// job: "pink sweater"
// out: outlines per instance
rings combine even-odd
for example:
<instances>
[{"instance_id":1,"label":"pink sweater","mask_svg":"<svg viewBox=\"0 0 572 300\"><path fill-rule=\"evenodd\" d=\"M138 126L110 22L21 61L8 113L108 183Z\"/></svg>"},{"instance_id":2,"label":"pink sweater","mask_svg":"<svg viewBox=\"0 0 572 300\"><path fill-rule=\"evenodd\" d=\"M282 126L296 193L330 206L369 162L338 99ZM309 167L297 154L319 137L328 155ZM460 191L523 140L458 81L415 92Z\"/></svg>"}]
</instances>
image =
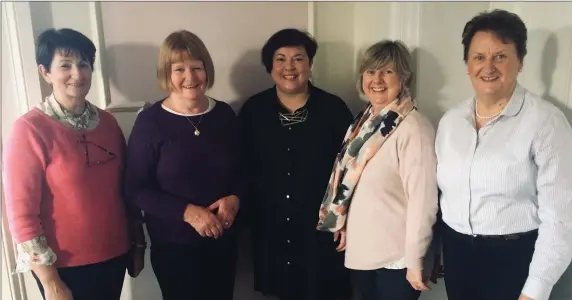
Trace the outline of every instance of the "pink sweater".
<instances>
[{"instance_id":1,"label":"pink sweater","mask_svg":"<svg viewBox=\"0 0 572 300\"><path fill-rule=\"evenodd\" d=\"M56 267L70 267L102 262L126 253L129 247L126 213L121 193L121 180L124 156L125 142L117 122L109 113L99 110L100 124L95 130L85 132L85 139L103 147L116 154L116 158L106 163L89 167L86 164L85 145L77 142L80 138L80 133L58 122L35 108L17 120L14 126L11 138L6 146L4 160L5 198L9 227L16 243L20 243L41 235L46 236L48 244L57 255ZM107 159L111 156L91 143L87 143L89 161L93 163Z\"/></svg>"}]
</instances>

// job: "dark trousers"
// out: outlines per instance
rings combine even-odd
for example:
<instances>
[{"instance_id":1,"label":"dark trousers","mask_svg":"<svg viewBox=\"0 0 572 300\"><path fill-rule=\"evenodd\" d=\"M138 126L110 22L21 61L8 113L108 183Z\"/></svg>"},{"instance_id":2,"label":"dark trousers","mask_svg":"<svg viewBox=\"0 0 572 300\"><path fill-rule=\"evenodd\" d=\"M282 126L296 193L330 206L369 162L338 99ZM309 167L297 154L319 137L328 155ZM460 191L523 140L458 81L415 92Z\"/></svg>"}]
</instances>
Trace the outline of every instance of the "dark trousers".
<instances>
[{"instance_id":1,"label":"dark trousers","mask_svg":"<svg viewBox=\"0 0 572 300\"><path fill-rule=\"evenodd\" d=\"M443 223L443 247L444 279L449 300L495 300L518 299L528 276L530 262L531 262L537 237L537 230L521 234L518 238L502 236L491 237L471 236L458 233Z\"/></svg>"},{"instance_id":2,"label":"dark trousers","mask_svg":"<svg viewBox=\"0 0 572 300\"><path fill-rule=\"evenodd\" d=\"M394 270L396 269L385 269L372 270L351 270L350 272L354 289L354 295L357 297L356 300L417 300L420 296L420 291L414 290L406 278L406 269Z\"/></svg>"},{"instance_id":3,"label":"dark trousers","mask_svg":"<svg viewBox=\"0 0 572 300\"><path fill-rule=\"evenodd\" d=\"M152 267L159 284L161 291L164 300L233 300L237 255L237 235L227 234L216 240L209 238L204 238L192 244L187 245L158 243L154 242L151 246L150 258Z\"/></svg>"},{"instance_id":4,"label":"dark trousers","mask_svg":"<svg viewBox=\"0 0 572 300\"><path fill-rule=\"evenodd\" d=\"M128 256L124 255L107 261L83 266L60 268L57 269L59 275L64 283L65 283L72 293L74 300L99 300L104 299L115 300L119 300L121 293L125 276ZM32 273L40 289L41 296L45 299L44 289L36 274Z\"/></svg>"}]
</instances>

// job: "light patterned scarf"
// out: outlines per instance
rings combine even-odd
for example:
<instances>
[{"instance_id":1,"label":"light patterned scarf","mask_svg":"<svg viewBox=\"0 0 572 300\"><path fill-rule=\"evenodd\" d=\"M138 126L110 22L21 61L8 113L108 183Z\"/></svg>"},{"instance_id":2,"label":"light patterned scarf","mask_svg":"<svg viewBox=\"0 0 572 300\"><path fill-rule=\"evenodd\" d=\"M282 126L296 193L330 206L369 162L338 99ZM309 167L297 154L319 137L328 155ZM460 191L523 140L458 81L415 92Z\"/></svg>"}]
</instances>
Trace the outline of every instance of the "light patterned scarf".
<instances>
[{"instance_id":1,"label":"light patterned scarf","mask_svg":"<svg viewBox=\"0 0 572 300\"><path fill-rule=\"evenodd\" d=\"M37 105L37 108L55 120L67 126L77 130L91 130L96 128L99 123L99 112L96 106L85 100L85 108L81 115L76 115L66 110L58 103L53 94L51 94L44 99L46 100Z\"/></svg>"},{"instance_id":2,"label":"light patterned scarf","mask_svg":"<svg viewBox=\"0 0 572 300\"><path fill-rule=\"evenodd\" d=\"M361 113L357 117L346 133L341 150L336 158L327 189L320 208L317 230L334 232L345 227L348 209L353 196L353 192L368 161L372 158L387 139L412 110L416 109L411 98L407 97L403 99L397 99L388 105L377 115L373 115L371 104Z\"/></svg>"}]
</instances>

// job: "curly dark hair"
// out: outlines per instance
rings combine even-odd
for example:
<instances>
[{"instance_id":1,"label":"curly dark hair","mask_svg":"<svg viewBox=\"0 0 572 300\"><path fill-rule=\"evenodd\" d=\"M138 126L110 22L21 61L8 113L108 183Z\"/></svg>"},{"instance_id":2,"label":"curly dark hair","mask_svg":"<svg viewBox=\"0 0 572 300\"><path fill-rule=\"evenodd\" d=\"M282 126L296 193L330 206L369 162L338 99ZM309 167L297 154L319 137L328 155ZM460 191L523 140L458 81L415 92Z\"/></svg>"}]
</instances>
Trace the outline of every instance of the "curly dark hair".
<instances>
[{"instance_id":1,"label":"curly dark hair","mask_svg":"<svg viewBox=\"0 0 572 300\"><path fill-rule=\"evenodd\" d=\"M527 29L522 19L516 14L504 10L496 9L489 12L482 12L467 22L463 30L462 37L462 43L464 47L464 54L463 58L465 62L467 62L469 49L473 36L478 32L491 32L498 36L504 43L514 43L518 57L522 61L527 53Z\"/></svg>"},{"instance_id":2,"label":"curly dark hair","mask_svg":"<svg viewBox=\"0 0 572 300\"><path fill-rule=\"evenodd\" d=\"M297 29L289 28L287 29L283 29L273 34L266 42L261 51L261 56L262 62L265 67L267 72L270 73L273 65L273 57L277 49L284 47L290 47L303 46L307 53L311 64L318 48L316 40L308 33Z\"/></svg>"}]
</instances>

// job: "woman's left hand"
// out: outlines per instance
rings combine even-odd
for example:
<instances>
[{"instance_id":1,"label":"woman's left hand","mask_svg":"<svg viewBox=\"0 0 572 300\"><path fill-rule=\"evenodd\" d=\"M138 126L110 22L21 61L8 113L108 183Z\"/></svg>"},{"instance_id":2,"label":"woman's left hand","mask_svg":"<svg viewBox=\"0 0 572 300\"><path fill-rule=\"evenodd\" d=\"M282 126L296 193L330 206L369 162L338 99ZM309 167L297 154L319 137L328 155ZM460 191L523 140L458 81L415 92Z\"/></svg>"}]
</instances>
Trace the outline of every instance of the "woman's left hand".
<instances>
[{"instance_id":1,"label":"woman's left hand","mask_svg":"<svg viewBox=\"0 0 572 300\"><path fill-rule=\"evenodd\" d=\"M240 199L234 195L229 195L231 196L224 197L218 200L209 206L208 209L214 213L216 210L216 215L220 222L222 223L224 228L227 229L231 227L234 221L239 209L240 205Z\"/></svg>"}]
</instances>

